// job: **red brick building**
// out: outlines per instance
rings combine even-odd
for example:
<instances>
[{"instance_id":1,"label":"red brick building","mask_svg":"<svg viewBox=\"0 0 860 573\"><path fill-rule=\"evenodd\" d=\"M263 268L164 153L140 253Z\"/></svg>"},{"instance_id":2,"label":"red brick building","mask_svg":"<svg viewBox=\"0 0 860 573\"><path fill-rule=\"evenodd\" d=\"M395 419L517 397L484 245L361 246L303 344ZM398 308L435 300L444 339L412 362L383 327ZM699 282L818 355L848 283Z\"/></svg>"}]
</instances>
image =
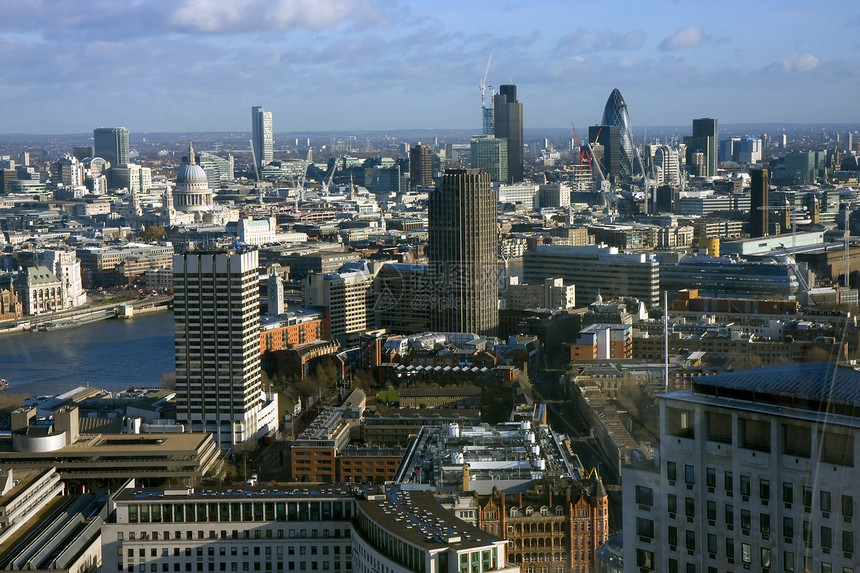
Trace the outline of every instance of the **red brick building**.
<instances>
[{"instance_id":1,"label":"red brick building","mask_svg":"<svg viewBox=\"0 0 860 573\"><path fill-rule=\"evenodd\" d=\"M495 490L489 497L478 497L478 526L489 533L503 537L511 542L508 547L508 560L519 565L521 573L592 573L595 569L595 551L604 544L609 536L609 513L607 492L596 473L592 479L572 483L563 491L552 492L552 487L543 485L524 494L506 495Z\"/></svg>"}]
</instances>

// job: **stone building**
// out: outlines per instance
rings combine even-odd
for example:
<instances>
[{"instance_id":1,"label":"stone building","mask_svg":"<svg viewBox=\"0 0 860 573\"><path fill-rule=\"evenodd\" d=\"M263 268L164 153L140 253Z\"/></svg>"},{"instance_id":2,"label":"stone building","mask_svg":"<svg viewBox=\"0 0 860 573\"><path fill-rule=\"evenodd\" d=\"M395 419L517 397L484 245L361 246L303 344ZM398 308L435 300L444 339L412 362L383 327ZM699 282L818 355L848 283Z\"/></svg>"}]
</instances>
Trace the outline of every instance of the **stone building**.
<instances>
[{"instance_id":1,"label":"stone building","mask_svg":"<svg viewBox=\"0 0 860 573\"><path fill-rule=\"evenodd\" d=\"M594 570L595 551L604 544L609 536L608 495L596 471L590 479L570 483L562 492L552 485L543 483L525 493L507 496L495 489L490 496L478 498L478 528L505 538L509 541L508 559L519 566L521 573L588 573Z\"/></svg>"}]
</instances>

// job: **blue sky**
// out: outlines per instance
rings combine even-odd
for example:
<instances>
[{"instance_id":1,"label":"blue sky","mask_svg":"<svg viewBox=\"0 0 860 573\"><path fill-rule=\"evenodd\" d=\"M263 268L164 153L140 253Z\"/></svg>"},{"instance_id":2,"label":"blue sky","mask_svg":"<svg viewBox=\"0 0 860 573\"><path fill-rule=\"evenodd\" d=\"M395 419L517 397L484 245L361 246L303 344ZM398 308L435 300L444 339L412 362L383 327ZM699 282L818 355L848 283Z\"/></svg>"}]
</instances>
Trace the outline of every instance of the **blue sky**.
<instances>
[{"instance_id":1,"label":"blue sky","mask_svg":"<svg viewBox=\"0 0 860 573\"><path fill-rule=\"evenodd\" d=\"M721 123L770 122L860 122L860 5L855 1L641 1L349 0L4 0L0 5L0 133L83 133L99 126L123 125L134 131L249 131L251 105L261 105L273 112L275 132L335 130L388 130L406 128L480 128L480 79L489 55L493 54L488 85L516 82L527 128L564 128L576 121L578 131L599 120L608 94L617 86L625 97L633 126L688 125L692 117L717 117Z\"/></svg>"}]
</instances>

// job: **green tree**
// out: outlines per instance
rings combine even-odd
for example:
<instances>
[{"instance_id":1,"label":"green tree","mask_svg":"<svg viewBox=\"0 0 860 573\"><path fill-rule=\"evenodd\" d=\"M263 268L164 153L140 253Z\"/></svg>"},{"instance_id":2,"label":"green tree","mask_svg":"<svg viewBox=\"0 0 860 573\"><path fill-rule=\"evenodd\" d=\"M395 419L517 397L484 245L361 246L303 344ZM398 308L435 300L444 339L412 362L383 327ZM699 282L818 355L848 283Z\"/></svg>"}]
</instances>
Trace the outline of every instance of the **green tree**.
<instances>
[{"instance_id":1,"label":"green tree","mask_svg":"<svg viewBox=\"0 0 860 573\"><path fill-rule=\"evenodd\" d=\"M167 233L163 225L152 225L147 227L140 232L141 239L147 242L154 242L162 239L166 237Z\"/></svg>"}]
</instances>

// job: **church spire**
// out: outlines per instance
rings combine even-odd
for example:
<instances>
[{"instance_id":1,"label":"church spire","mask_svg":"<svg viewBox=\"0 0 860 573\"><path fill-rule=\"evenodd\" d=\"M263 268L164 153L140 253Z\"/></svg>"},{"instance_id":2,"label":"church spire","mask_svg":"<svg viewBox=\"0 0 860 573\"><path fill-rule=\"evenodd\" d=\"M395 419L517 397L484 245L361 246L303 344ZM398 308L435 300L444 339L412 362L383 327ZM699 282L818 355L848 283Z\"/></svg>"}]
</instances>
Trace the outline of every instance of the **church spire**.
<instances>
[{"instance_id":1,"label":"church spire","mask_svg":"<svg viewBox=\"0 0 860 573\"><path fill-rule=\"evenodd\" d=\"M191 140L189 140L188 153L188 164L191 165L195 165L196 163L195 155L194 153L193 144Z\"/></svg>"}]
</instances>

